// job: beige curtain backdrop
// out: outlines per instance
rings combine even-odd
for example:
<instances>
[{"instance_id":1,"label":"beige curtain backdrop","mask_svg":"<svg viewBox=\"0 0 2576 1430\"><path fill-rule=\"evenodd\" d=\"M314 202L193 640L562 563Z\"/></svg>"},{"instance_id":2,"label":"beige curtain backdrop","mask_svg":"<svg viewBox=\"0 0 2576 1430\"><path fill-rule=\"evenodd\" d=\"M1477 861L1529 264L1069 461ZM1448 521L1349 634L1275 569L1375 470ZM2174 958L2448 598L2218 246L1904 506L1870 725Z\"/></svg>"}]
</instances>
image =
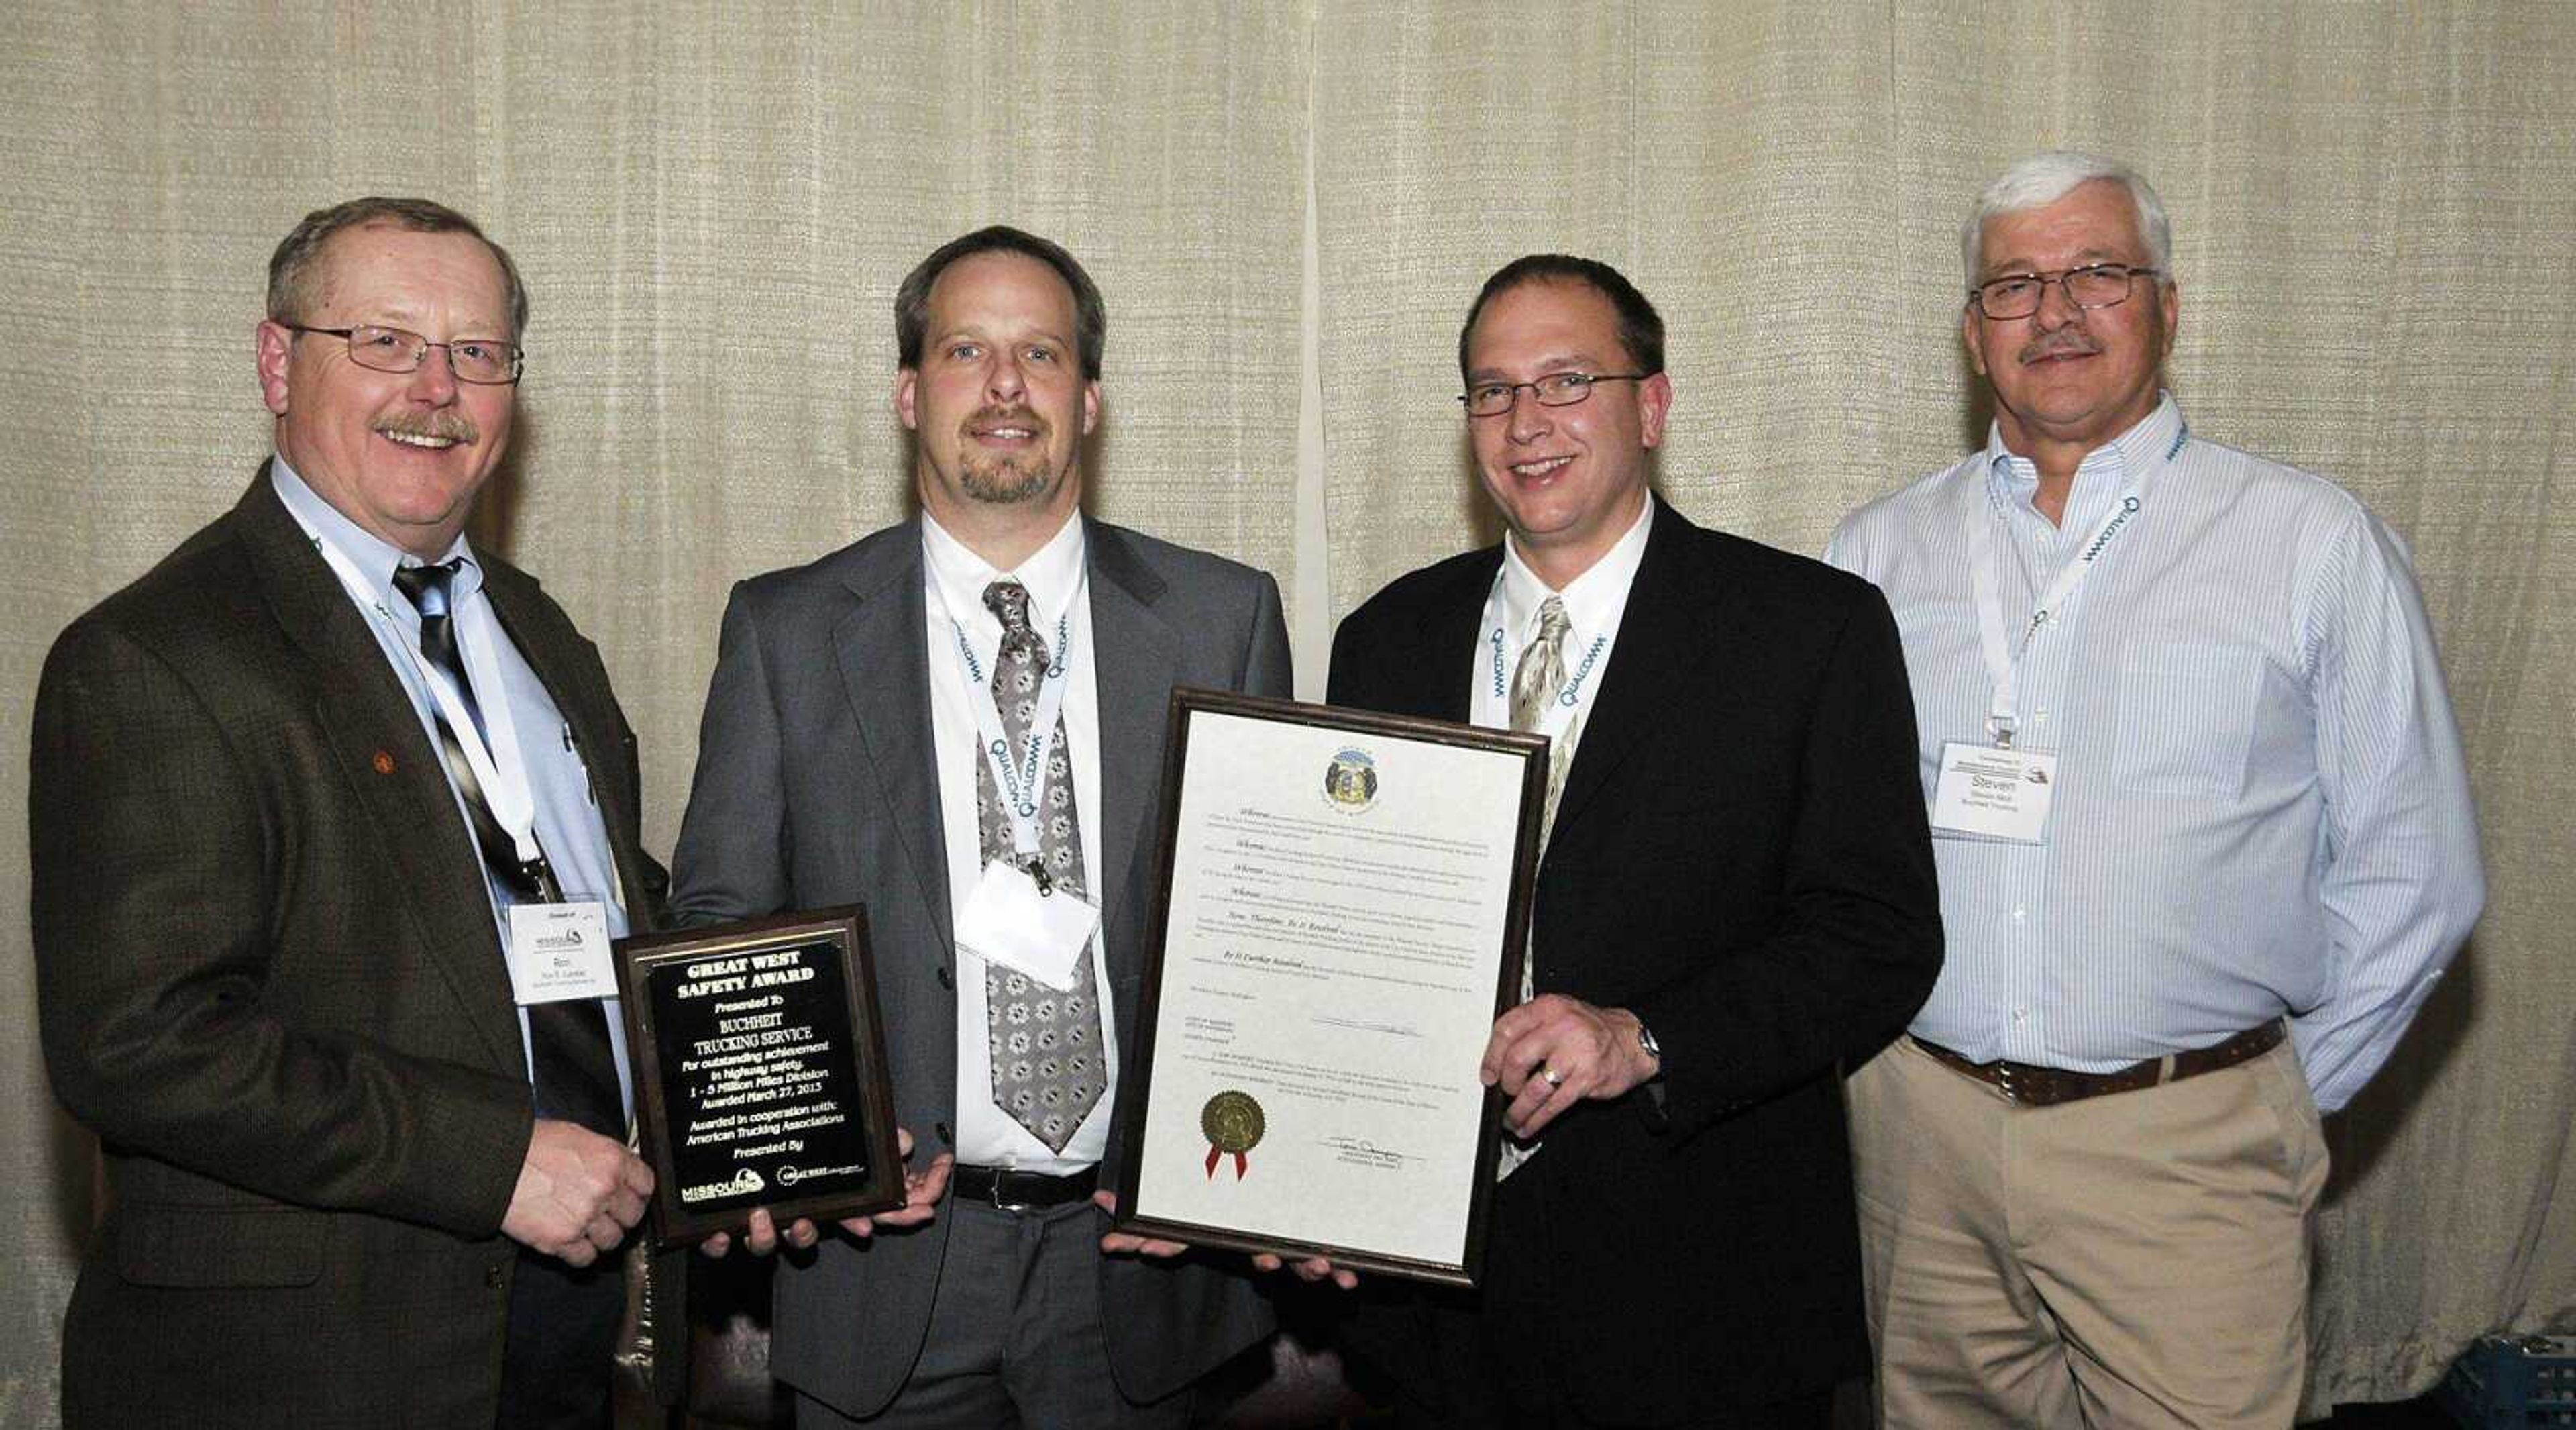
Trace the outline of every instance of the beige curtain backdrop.
<instances>
[{"instance_id":1,"label":"beige curtain backdrop","mask_svg":"<svg viewBox=\"0 0 2576 1430\"><path fill-rule=\"evenodd\" d=\"M2576 153L2576 5L1904 3L1647 5L1061 4L162 3L17 0L0 91L0 809L24 807L28 711L42 655L61 626L231 502L267 446L249 348L269 248L304 210L361 192L425 192L474 213L520 258L535 300L519 449L478 533L539 573L602 647L645 747L649 845L666 851L684 797L724 590L738 576L816 555L900 514L902 445L890 412L892 287L931 245L979 223L1010 220L1066 240L1101 280L1110 308L1104 435L1093 451L1100 514L1269 568L1289 591L1305 691L1319 691L1329 623L1395 573L1489 536L1453 400L1456 320L1486 271L1532 248L1588 252L1627 269L1666 312L1677 401L1662 487L1692 517L1811 552L1846 508L1955 457L1983 428L1956 340L1958 218L1982 178L2028 148L2069 143L2130 156L2159 181L2174 212L2184 314L2174 379L2197 430L2338 476L2413 542L2479 783L2493 898L2471 949L2383 1080L2334 1130L2339 1179L2323 1220L2315 1404L2419 1391L2480 1330L2576 1325L2576 983L2564 862L2576 792L2569 656L2576 592ZM0 1147L0 1259L0 1426L51 1424L59 1318L91 1207L89 1140L55 1112L38 1058L25 919L0 919ZM0 821L0 899L24 907L25 828Z\"/></svg>"}]
</instances>

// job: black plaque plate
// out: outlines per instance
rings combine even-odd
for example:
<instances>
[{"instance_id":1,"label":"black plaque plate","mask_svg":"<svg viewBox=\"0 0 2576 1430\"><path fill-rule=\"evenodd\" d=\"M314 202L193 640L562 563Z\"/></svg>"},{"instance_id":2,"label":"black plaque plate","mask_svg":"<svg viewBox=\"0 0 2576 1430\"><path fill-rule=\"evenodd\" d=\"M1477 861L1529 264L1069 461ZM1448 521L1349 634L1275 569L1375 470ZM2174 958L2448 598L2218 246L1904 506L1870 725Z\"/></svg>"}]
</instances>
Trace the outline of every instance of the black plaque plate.
<instances>
[{"instance_id":1,"label":"black plaque plate","mask_svg":"<svg viewBox=\"0 0 2576 1430\"><path fill-rule=\"evenodd\" d=\"M669 1246L744 1227L752 1209L766 1207L782 1224L793 1217L835 1218L893 1209L905 1199L863 910L854 906L619 940L616 947L645 1154L655 1170L656 1239Z\"/></svg>"}]
</instances>

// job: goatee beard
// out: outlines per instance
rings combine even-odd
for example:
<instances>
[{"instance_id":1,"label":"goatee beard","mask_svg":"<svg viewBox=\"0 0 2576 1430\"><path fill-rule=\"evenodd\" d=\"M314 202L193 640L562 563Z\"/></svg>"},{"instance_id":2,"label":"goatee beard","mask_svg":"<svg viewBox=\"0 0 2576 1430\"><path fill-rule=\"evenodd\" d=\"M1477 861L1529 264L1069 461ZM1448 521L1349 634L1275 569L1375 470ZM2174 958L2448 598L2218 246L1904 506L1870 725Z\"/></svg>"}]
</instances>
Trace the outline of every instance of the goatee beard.
<instances>
[{"instance_id":1,"label":"goatee beard","mask_svg":"<svg viewBox=\"0 0 2576 1430\"><path fill-rule=\"evenodd\" d=\"M1003 462L988 466L968 465L960 472L960 487L967 496L978 501L999 505L1024 503L1040 497L1048 488L1048 474L1043 466L1024 468L1015 463Z\"/></svg>"}]
</instances>

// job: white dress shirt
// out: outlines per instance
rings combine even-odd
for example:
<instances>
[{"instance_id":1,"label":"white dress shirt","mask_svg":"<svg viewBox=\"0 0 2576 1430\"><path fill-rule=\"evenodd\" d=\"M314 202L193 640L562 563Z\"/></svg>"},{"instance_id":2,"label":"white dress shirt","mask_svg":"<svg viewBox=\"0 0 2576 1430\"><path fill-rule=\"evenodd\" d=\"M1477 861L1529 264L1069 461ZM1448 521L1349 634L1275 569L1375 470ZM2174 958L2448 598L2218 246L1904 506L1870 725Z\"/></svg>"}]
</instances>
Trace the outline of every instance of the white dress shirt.
<instances>
[{"instance_id":1,"label":"white dress shirt","mask_svg":"<svg viewBox=\"0 0 2576 1430\"><path fill-rule=\"evenodd\" d=\"M1529 568L1510 539L1505 542L1502 564L1479 626L1469 721L1481 727L1509 729L1511 716L1510 687L1522 653L1538 634L1540 607L1551 593L1562 598L1570 624L1563 649L1567 685L1550 697L1562 712L1540 727L1570 751L1580 737L1581 723L1610 658L1652 523L1655 504L1650 496L1634 523L1615 545L1561 591L1553 590ZM1554 727L1555 720L1564 723L1561 735Z\"/></svg>"},{"instance_id":2,"label":"white dress shirt","mask_svg":"<svg viewBox=\"0 0 2576 1430\"><path fill-rule=\"evenodd\" d=\"M987 585L1008 575L1030 591L1030 621L1055 657L1060 620L1070 647L1061 713L1077 810L1086 887L1095 903L1105 898L1096 679L1083 521L1077 514L1014 572L998 571L924 515L922 519L933 740L953 920L962 914L983 870L976 772L981 756L972 700L984 698L958 649L959 630L989 679L1003 633L982 598ZM1092 967L1105 1076L1105 1090L1059 1156L992 1101L985 960L962 947L957 949L957 1064L956 1155L959 1162L1062 1175L1095 1166L1105 1152L1118 1081L1113 1014L1096 935Z\"/></svg>"}]
</instances>

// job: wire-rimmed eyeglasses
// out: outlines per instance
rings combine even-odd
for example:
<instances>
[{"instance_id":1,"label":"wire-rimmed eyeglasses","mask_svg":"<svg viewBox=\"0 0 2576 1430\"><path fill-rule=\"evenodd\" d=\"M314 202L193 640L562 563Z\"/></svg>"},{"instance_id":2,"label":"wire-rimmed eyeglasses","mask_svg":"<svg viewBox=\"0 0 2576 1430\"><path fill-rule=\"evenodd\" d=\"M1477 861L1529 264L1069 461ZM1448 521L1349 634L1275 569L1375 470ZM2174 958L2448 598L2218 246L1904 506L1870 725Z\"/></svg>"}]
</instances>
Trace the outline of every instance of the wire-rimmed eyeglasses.
<instances>
[{"instance_id":1,"label":"wire-rimmed eyeglasses","mask_svg":"<svg viewBox=\"0 0 2576 1430\"><path fill-rule=\"evenodd\" d=\"M2103 263L2044 273L2007 274L1970 287L1969 302L1986 319L1997 321L2025 318L2037 313L2049 284L2062 285L2070 301L2080 309L2095 310L2123 304L2131 294L2133 279L2161 277L2161 269L2118 263Z\"/></svg>"},{"instance_id":2,"label":"wire-rimmed eyeglasses","mask_svg":"<svg viewBox=\"0 0 2576 1430\"><path fill-rule=\"evenodd\" d=\"M1559 408L1585 402L1595 384L1620 381L1641 381L1653 375L1648 373L1598 374L1570 371L1546 374L1534 380L1519 383L1489 382L1474 384L1458 398L1472 417L1500 416L1511 409L1520 390L1528 389L1539 404Z\"/></svg>"},{"instance_id":3,"label":"wire-rimmed eyeglasses","mask_svg":"<svg viewBox=\"0 0 2576 1430\"><path fill-rule=\"evenodd\" d=\"M432 348L444 349L451 373L459 382L501 386L519 381L526 354L514 343L493 339L459 339L444 343L431 342L419 334L397 328L369 325L344 328L328 328L281 324L292 332L343 337L353 362L373 370L399 374L415 372Z\"/></svg>"}]
</instances>

